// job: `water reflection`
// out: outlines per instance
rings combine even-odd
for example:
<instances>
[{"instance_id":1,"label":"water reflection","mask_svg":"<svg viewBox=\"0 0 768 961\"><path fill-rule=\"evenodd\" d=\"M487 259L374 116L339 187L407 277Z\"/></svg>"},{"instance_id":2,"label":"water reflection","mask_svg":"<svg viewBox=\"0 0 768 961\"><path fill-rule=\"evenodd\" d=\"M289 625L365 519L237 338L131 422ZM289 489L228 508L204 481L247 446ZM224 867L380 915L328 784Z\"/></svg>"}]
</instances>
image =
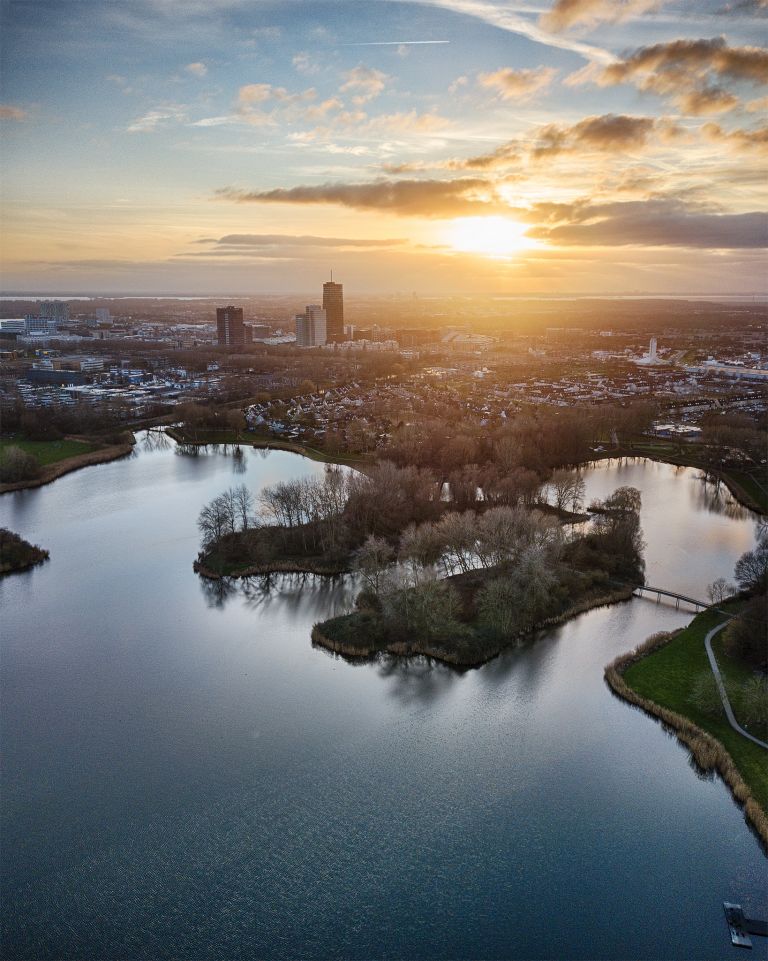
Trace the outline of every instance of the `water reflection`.
<instances>
[{"instance_id":1,"label":"water reflection","mask_svg":"<svg viewBox=\"0 0 768 961\"><path fill-rule=\"evenodd\" d=\"M695 505L698 509L703 509L712 513L719 514L735 520L743 520L751 516L751 512L738 502L721 479L705 472L700 472L697 478L699 485L694 489Z\"/></svg>"},{"instance_id":2,"label":"water reflection","mask_svg":"<svg viewBox=\"0 0 768 961\"><path fill-rule=\"evenodd\" d=\"M45 488L0 498L0 523L51 549L51 561L30 575L2 581L2 718L5 773L16 803L2 805L3 955L21 959L114 958L383 958L725 958L731 953L719 905L725 896L748 905L764 890L764 859L722 783L695 777L679 745L644 715L608 694L602 666L656 631L681 627L689 618L682 610L636 601L590 612L476 670L460 673L424 658L347 662L310 646L312 624L352 606L356 579L292 575L205 582L191 570L199 509L231 484L235 458L221 447L179 454L138 438L136 457L74 473ZM735 519L700 506L701 484L683 469L634 461L584 472L589 496L603 498L622 483L641 488L650 582L694 595L718 576L730 577L737 556L753 545L754 518ZM323 472L322 466L292 454L254 450L243 455L250 489ZM660 882L665 892L664 925L647 923L658 914ZM540 925L523 912L533 900Z\"/></svg>"},{"instance_id":3,"label":"water reflection","mask_svg":"<svg viewBox=\"0 0 768 961\"><path fill-rule=\"evenodd\" d=\"M390 697L405 706L427 707L435 703L448 694L464 672L458 672L449 666L425 657L401 658L383 656L376 661L377 676L388 682L387 692Z\"/></svg>"},{"instance_id":4,"label":"water reflection","mask_svg":"<svg viewBox=\"0 0 768 961\"><path fill-rule=\"evenodd\" d=\"M141 450L149 453L159 451L170 450L174 443L162 429L148 429L140 435L137 444L141 446Z\"/></svg>"},{"instance_id":5,"label":"water reflection","mask_svg":"<svg viewBox=\"0 0 768 961\"><path fill-rule=\"evenodd\" d=\"M207 606L211 608L223 609L228 599L232 598L238 591L237 584L232 579L226 578L216 580L200 576L199 579L200 589Z\"/></svg>"}]
</instances>

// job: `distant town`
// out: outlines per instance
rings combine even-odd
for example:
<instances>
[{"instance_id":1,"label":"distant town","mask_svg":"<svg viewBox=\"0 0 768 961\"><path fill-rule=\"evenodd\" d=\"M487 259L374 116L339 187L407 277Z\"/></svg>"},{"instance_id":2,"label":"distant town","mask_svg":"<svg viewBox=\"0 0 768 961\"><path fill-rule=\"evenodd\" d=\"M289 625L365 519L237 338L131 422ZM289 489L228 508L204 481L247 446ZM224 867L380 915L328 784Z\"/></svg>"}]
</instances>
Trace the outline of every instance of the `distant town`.
<instances>
[{"instance_id":1,"label":"distant town","mask_svg":"<svg viewBox=\"0 0 768 961\"><path fill-rule=\"evenodd\" d=\"M7 430L27 411L58 410L125 427L148 418L172 417L179 404L240 404L249 429L338 451L364 452L386 447L398 426L437 417L479 429L496 428L528 406L624 406L644 401L654 406L652 432L664 438L697 439L717 415L727 411L763 419L768 408L768 361L765 304L680 301L518 301L499 299L419 299L416 295L345 302L343 284L329 280L322 287L322 303L297 307L298 298L261 297L222 306L210 299L139 298L4 300L0 322L0 406Z\"/></svg>"}]
</instances>

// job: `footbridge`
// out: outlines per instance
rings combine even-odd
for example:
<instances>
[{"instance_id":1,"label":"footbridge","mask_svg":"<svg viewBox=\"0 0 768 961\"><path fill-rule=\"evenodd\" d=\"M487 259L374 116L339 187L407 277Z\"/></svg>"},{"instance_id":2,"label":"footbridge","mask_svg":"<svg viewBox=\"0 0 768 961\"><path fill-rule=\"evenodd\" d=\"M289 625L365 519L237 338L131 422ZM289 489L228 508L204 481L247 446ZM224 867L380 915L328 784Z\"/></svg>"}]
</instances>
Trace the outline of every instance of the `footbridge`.
<instances>
[{"instance_id":1,"label":"footbridge","mask_svg":"<svg viewBox=\"0 0 768 961\"><path fill-rule=\"evenodd\" d=\"M657 602L663 597L674 599L676 604L678 610L681 601L694 606L696 610L705 609L711 606L709 602L700 600L680 593L661 588L654 587L649 585L644 585L636 588L634 593L638 596L644 597L647 593L651 595L655 594Z\"/></svg>"}]
</instances>

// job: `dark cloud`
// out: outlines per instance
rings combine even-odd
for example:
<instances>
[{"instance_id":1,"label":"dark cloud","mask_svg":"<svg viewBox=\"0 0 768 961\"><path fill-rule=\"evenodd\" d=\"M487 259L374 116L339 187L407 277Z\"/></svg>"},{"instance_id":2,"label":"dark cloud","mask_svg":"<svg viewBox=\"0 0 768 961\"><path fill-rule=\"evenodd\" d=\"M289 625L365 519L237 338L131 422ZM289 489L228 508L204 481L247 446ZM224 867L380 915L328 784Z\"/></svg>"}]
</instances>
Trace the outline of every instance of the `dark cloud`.
<instances>
[{"instance_id":1,"label":"dark cloud","mask_svg":"<svg viewBox=\"0 0 768 961\"><path fill-rule=\"evenodd\" d=\"M260 248L265 247L379 247L400 245L408 242L404 239L364 239L325 237L306 235L263 234L232 234L216 239L206 238L196 242L203 244L214 244L220 247L247 248L252 247Z\"/></svg>"},{"instance_id":2,"label":"dark cloud","mask_svg":"<svg viewBox=\"0 0 768 961\"><path fill-rule=\"evenodd\" d=\"M377 181L362 183L330 183L313 186L301 186L263 191L248 191L228 187L217 191L218 196L239 203L335 204L362 210L379 210L401 215L417 215L431 217L446 217L495 212L506 208L495 196L492 186L482 179L462 178L448 181L422 180Z\"/></svg>"},{"instance_id":3,"label":"dark cloud","mask_svg":"<svg viewBox=\"0 0 768 961\"><path fill-rule=\"evenodd\" d=\"M739 104L739 97L719 86L703 86L682 93L676 97L676 102L684 113L694 116L721 113L734 108Z\"/></svg>"},{"instance_id":4,"label":"dark cloud","mask_svg":"<svg viewBox=\"0 0 768 961\"><path fill-rule=\"evenodd\" d=\"M648 117L609 114L600 116L590 116L571 126L549 124L539 130L532 153L535 158L539 158L586 148L600 151L617 152L644 147L653 131L659 127L659 121Z\"/></svg>"},{"instance_id":5,"label":"dark cloud","mask_svg":"<svg viewBox=\"0 0 768 961\"><path fill-rule=\"evenodd\" d=\"M399 174L427 169L441 169L459 171L490 171L520 166L528 159L536 161L562 154L597 151L611 153L642 149L653 139L669 140L681 134L681 130L667 119L608 114L587 117L573 125L549 124L541 127L529 138L511 140L488 153L466 158L456 158L430 163L418 162L414 164L389 165L385 167L388 173Z\"/></svg>"},{"instance_id":6,"label":"dark cloud","mask_svg":"<svg viewBox=\"0 0 768 961\"><path fill-rule=\"evenodd\" d=\"M689 40L681 39L640 48L623 60L603 68L602 79L607 85L640 79L643 89L650 89L663 93L673 92L677 84L712 73L718 77L761 84L768 82L768 50L753 46L730 47L723 36L711 39Z\"/></svg>"},{"instance_id":7,"label":"dark cloud","mask_svg":"<svg viewBox=\"0 0 768 961\"><path fill-rule=\"evenodd\" d=\"M653 199L645 201L596 205L581 203L573 205L549 205L550 210L536 210L542 221L559 221L550 226L545 224L528 230L530 236L555 244L583 246L667 246L716 249L761 248L768 246L768 214L761 212L734 214L714 213L688 207L676 199Z\"/></svg>"}]
</instances>

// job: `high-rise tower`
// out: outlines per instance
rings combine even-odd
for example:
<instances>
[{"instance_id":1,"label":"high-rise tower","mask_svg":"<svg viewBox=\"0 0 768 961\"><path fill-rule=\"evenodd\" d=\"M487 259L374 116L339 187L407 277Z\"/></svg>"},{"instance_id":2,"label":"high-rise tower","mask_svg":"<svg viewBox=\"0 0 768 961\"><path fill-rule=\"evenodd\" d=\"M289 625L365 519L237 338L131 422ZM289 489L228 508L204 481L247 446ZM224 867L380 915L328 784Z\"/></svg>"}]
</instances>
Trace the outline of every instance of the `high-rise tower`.
<instances>
[{"instance_id":1,"label":"high-rise tower","mask_svg":"<svg viewBox=\"0 0 768 961\"><path fill-rule=\"evenodd\" d=\"M310 347L321 346L326 343L326 311L317 305L307 305L304 314L299 314L295 316L296 332L296 344L300 347Z\"/></svg>"},{"instance_id":2,"label":"high-rise tower","mask_svg":"<svg viewBox=\"0 0 768 961\"><path fill-rule=\"evenodd\" d=\"M245 331L243 319L243 309L232 306L217 309L217 338L219 346L242 347L245 343Z\"/></svg>"},{"instance_id":3,"label":"high-rise tower","mask_svg":"<svg viewBox=\"0 0 768 961\"><path fill-rule=\"evenodd\" d=\"M326 334L327 342L343 342L344 336L343 285L331 281L323 284L323 308L326 312L327 324Z\"/></svg>"}]
</instances>

